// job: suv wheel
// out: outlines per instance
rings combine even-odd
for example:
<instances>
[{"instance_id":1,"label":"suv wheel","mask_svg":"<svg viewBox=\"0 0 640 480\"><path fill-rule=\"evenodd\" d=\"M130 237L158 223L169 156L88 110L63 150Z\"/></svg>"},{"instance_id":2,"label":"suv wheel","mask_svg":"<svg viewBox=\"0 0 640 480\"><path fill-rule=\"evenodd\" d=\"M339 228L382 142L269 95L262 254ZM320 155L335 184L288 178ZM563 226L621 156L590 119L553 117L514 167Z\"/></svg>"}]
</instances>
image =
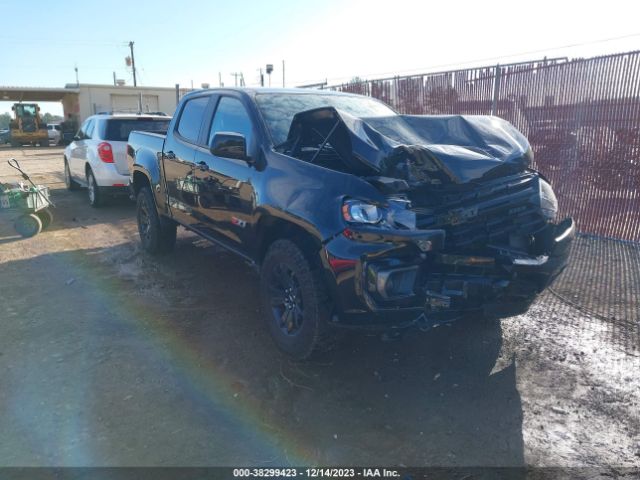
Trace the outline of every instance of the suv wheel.
<instances>
[{"instance_id":1,"label":"suv wheel","mask_svg":"<svg viewBox=\"0 0 640 480\"><path fill-rule=\"evenodd\" d=\"M72 191L78 189L78 183L72 179L69 166L67 161L65 158L64 165L64 176L65 184L68 190Z\"/></svg>"},{"instance_id":2,"label":"suv wheel","mask_svg":"<svg viewBox=\"0 0 640 480\"><path fill-rule=\"evenodd\" d=\"M162 218L158 215L154 200L151 191L149 187L143 187L139 192L137 196L137 222L142 245L145 251L152 254L166 253L170 251L174 248L176 240L177 227L176 223L168 219Z\"/></svg>"},{"instance_id":3,"label":"suv wheel","mask_svg":"<svg viewBox=\"0 0 640 480\"><path fill-rule=\"evenodd\" d=\"M264 315L271 334L279 348L296 359L306 359L323 344L328 335L330 311L327 307L327 298L324 285L318 271L314 271L300 249L290 240L278 240L270 246L261 267L261 301Z\"/></svg>"},{"instance_id":4,"label":"suv wheel","mask_svg":"<svg viewBox=\"0 0 640 480\"><path fill-rule=\"evenodd\" d=\"M96 181L91 169L88 169L86 174L87 188L88 196L90 205L95 208L99 207L103 205L103 199Z\"/></svg>"}]
</instances>

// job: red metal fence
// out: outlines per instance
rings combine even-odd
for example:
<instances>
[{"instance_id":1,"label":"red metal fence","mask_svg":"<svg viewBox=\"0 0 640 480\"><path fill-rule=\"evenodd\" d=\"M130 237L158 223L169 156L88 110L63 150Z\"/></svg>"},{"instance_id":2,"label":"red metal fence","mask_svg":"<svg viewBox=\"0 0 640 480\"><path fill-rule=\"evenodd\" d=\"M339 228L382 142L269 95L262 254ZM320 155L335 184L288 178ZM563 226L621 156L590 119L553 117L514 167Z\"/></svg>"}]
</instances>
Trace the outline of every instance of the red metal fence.
<instances>
[{"instance_id":1,"label":"red metal fence","mask_svg":"<svg viewBox=\"0 0 640 480\"><path fill-rule=\"evenodd\" d=\"M582 232L640 242L640 51L562 62L541 61L507 66L495 66L366 81L335 86L329 88L377 97L400 112L410 114L495 114L510 121L528 137L535 154L535 167L551 180L559 200L561 215L574 215Z\"/></svg>"}]
</instances>

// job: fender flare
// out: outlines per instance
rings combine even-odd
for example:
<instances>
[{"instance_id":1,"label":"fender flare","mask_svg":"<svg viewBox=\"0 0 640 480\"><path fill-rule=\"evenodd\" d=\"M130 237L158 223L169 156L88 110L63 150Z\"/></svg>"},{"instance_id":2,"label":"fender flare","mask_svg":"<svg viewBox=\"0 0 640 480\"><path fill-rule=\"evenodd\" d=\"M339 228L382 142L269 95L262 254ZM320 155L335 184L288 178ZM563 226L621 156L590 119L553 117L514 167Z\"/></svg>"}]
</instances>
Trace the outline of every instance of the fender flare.
<instances>
[{"instance_id":1,"label":"fender flare","mask_svg":"<svg viewBox=\"0 0 640 480\"><path fill-rule=\"evenodd\" d=\"M135 155L132 167L132 184L133 182L133 177L135 172L141 172L146 176L153 189L160 184L160 171L156 155L153 154L147 150L141 149Z\"/></svg>"},{"instance_id":2,"label":"fender flare","mask_svg":"<svg viewBox=\"0 0 640 480\"><path fill-rule=\"evenodd\" d=\"M166 203L163 197L163 189L160 188L161 182L161 175L159 165L156 156L149 151L139 150L135 155L131 173L131 188L133 196L137 195L140 188L139 181L136 183L136 173L144 175L149 183L158 212L162 212L166 211Z\"/></svg>"}]
</instances>

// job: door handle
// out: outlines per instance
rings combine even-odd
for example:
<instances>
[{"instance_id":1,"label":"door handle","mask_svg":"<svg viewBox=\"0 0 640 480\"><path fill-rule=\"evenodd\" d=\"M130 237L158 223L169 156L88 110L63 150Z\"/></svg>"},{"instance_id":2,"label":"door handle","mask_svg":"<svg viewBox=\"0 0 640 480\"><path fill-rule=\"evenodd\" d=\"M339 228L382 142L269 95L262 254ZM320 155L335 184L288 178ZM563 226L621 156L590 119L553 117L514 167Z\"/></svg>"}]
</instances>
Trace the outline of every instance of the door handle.
<instances>
[{"instance_id":1,"label":"door handle","mask_svg":"<svg viewBox=\"0 0 640 480\"><path fill-rule=\"evenodd\" d=\"M205 161L201 161L197 163L198 167L201 171L206 171L210 169Z\"/></svg>"},{"instance_id":2,"label":"door handle","mask_svg":"<svg viewBox=\"0 0 640 480\"><path fill-rule=\"evenodd\" d=\"M176 158L176 156L174 152L173 151L169 151L163 154L165 159L170 160L175 160Z\"/></svg>"}]
</instances>

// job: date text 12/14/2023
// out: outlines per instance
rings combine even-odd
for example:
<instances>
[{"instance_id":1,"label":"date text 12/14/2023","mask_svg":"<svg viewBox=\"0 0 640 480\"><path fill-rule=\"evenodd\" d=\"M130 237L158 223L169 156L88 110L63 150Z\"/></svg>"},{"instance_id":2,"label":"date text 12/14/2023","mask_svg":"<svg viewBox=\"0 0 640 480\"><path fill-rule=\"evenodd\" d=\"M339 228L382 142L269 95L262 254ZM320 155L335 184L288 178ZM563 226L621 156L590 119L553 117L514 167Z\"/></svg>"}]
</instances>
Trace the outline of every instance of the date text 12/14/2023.
<instances>
[{"instance_id":1,"label":"date text 12/14/2023","mask_svg":"<svg viewBox=\"0 0 640 480\"><path fill-rule=\"evenodd\" d=\"M271 478L276 477L280 478L285 477L318 478L393 478L400 477L400 473L396 470L383 468L295 468L240 468L232 470L234 478L253 477Z\"/></svg>"}]
</instances>

